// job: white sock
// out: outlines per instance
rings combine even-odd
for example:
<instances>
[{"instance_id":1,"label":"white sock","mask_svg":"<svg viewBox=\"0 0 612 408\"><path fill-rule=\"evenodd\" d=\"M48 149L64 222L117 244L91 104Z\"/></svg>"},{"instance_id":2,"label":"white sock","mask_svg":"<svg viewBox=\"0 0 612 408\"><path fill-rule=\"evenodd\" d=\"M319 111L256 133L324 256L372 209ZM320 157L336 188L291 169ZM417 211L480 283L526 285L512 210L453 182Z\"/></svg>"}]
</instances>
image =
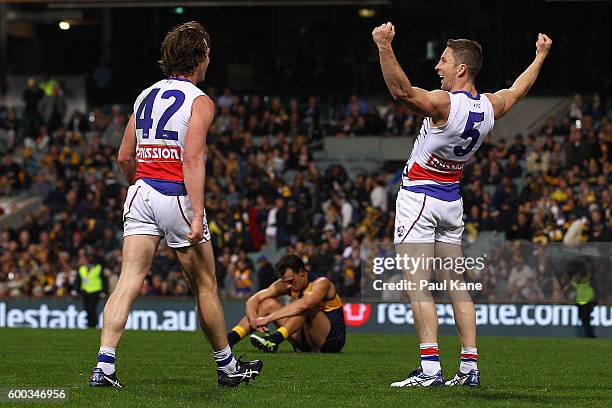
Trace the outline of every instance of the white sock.
<instances>
[{"instance_id":1,"label":"white sock","mask_svg":"<svg viewBox=\"0 0 612 408\"><path fill-rule=\"evenodd\" d=\"M115 371L115 353L116 349L111 347L102 346L99 350L98 357L98 362L96 367L101 369L107 375L112 375Z\"/></svg>"},{"instance_id":2,"label":"white sock","mask_svg":"<svg viewBox=\"0 0 612 408\"><path fill-rule=\"evenodd\" d=\"M237 362L232 353L230 346L228 345L227 347L219 351L213 351L213 355L216 362L219 370L221 370L227 374L230 374L235 372L237 368Z\"/></svg>"},{"instance_id":3,"label":"white sock","mask_svg":"<svg viewBox=\"0 0 612 408\"><path fill-rule=\"evenodd\" d=\"M477 348L469 347L461 347L461 353L460 372L464 374L468 373L472 370L478 370L477 363L478 357L477 352Z\"/></svg>"},{"instance_id":4,"label":"white sock","mask_svg":"<svg viewBox=\"0 0 612 408\"><path fill-rule=\"evenodd\" d=\"M420 343L421 368L426 375L435 375L441 370L438 345L437 343Z\"/></svg>"}]
</instances>

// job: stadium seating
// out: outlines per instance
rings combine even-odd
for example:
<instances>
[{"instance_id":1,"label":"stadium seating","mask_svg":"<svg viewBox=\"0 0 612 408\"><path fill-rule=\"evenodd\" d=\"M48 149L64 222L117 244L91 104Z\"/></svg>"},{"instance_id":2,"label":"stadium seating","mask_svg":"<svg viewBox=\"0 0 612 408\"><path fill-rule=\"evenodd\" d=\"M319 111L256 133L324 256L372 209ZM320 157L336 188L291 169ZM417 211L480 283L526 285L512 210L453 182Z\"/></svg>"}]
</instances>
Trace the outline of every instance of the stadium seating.
<instances>
[{"instance_id":1,"label":"stadium seating","mask_svg":"<svg viewBox=\"0 0 612 408\"><path fill-rule=\"evenodd\" d=\"M278 112L266 105L262 111L250 112L244 98L234 97L230 114L234 122L219 117L210 132L207 165L207 210L215 252L218 256L217 273L224 296L233 296L232 279L236 260L242 257L254 273L261 256L273 263L286 250L299 252L306 258L326 259L323 268L335 277L339 290L345 267L342 256L353 243L380 242L393 235L394 200L398 184L397 174L386 174L383 170L390 167L399 172L409 154L419 120L399 106L387 103L367 108L367 120L348 120L344 106L329 107L333 114L325 120L314 110L301 103L296 110L298 122L289 123L290 107L285 103ZM39 196L44 206L19 223L6 224L7 216L0 216L3 239L0 243L0 296L30 296L33 288L40 285L48 296L74 296L73 284L77 267L75 255L82 247L102 262L108 281L115 281L120 269L121 215L125 186L121 184L114 157L130 112L118 105L94 109L86 115L71 113L50 128L38 115L12 120L9 107L0 107L0 128L13 130L17 136L0 161L0 196L25 194ZM582 241L611 241L609 146L611 142L610 108L561 104L558 97L548 104L559 111L557 117L543 119L533 137L506 143L497 137L483 145L474 161L466 167L463 183L466 229L466 253L489 253L518 239L542 244L561 241L572 222L582 216L586 222L580 235ZM177 266L163 248L151 272L169 283L170 290L162 293L159 287L149 286L143 295L184 294ZM365 122L372 130L383 123L380 133L368 137L356 124ZM504 180L512 155L519 156L511 177ZM268 219L273 210L276 216L276 228L268 229ZM587 146L575 153L566 149L569 143ZM527 172L529 159L542 170ZM64 252L71 256L71 264L60 263ZM252 146L245 146L246 134L254 135ZM343 206L351 209L350 219L343 219ZM245 102L245 116L240 116L236 107ZM499 175L489 173L493 162L497 162ZM297 203L298 212L289 213L290 202ZM518 223L519 214L526 215L528 225ZM382 191L384 199L374 198L373 190ZM281 197L286 205L277 208L276 197ZM257 122L248 124L248 116L255 115ZM391 111L395 120L385 120ZM368 259L355 259L358 265ZM500 266L492 264L493 274ZM497 295L505 296L503 287Z\"/></svg>"}]
</instances>

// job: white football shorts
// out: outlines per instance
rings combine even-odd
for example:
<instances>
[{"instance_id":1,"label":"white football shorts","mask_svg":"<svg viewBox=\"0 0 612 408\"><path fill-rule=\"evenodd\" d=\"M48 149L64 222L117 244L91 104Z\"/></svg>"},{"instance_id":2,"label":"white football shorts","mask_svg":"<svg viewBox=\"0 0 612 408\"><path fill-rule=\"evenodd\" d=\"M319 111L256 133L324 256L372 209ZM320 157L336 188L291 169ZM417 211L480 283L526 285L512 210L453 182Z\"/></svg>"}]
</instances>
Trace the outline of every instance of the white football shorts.
<instances>
[{"instance_id":1,"label":"white football shorts","mask_svg":"<svg viewBox=\"0 0 612 408\"><path fill-rule=\"evenodd\" d=\"M464 228L463 215L463 199L452 201L444 201L425 194L400 189L397 196L394 240L394 244L409 243L428 243L441 242L460 245Z\"/></svg>"},{"instance_id":2,"label":"white football shorts","mask_svg":"<svg viewBox=\"0 0 612 408\"><path fill-rule=\"evenodd\" d=\"M187 238L187 234L191 231L191 221L193 217L193 213L188 196L170 196L164 195L142 180L137 180L135 184L129 187L127 194L123 212L124 230L124 237L132 235L153 235L165 238L168 246L172 248L186 247L191 245ZM205 242L211 239L205 212L203 221L204 229L204 238L200 243Z\"/></svg>"}]
</instances>

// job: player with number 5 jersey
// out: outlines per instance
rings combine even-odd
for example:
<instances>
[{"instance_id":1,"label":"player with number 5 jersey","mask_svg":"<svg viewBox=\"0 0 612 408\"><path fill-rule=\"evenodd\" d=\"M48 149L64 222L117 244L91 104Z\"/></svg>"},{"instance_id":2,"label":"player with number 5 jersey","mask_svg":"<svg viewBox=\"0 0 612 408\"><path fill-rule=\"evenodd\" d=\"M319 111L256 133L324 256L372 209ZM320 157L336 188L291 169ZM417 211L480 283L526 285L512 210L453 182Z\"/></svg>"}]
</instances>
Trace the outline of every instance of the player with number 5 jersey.
<instances>
[{"instance_id":1,"label":"player with number 5 jersey","mask_svg":"<svg viewBox=\"0 0 612 408\"><path fill-rule=\"evenodd\" d=\"M160 65L166 77L146 89L138 96L134 105L134 113L127 124L117 160L122 173L129 185L123 211L124 237L121 273L117 286L105 305L101 342L96 365L89 381L91 387L122 386L115 372L116 349L124 331L131 305L138 295L152 263L157 248L162 238L172 248L196 298L200 324L212 347L212 353L217 366L217 379L220 386L235 386L253 379L261 372L263 364L260 360L244 361L235 359L226 337L224 315L218 298L215 274L215 262L204 210L205 167L204 162L207 132L214 118L215 104L194 84L203 81L210 59L210 38L208 32L198 23L193 21L181 25L168 32L162 44Z\"/></svg>"},{"instance_id":2,"label":"player with number 5 jersey","mask_svg":"<svg viewBox=\"0 0 612 408\"><path fill-rule=\"evenodd\" d=\"M504 116L531 88L553 43L544 33L537 36L535 61L516 79L511 88L492 93L479 94L474 83L482 65L482 48L477 42L465 39L449 40L435 68L441 80L441 89L430 92L412 85L396 59L391 44L395 34L395 27L389 22L373 29L372 35L379 51L380 64L385 81L393 97L406 105L412 111L425 117L409 159L404 168L396 202L394 241L397 254L401 257L426 259L415 269L404 269L404 278L417 288L408 292L419 342L421 365L403 380L392 383L393 387L456 385L479 386L480 382L476 341L476 322L474 305L469 293L459 284L463 282L463 269L453 270L452 266L462 263L463 203L460 194L460 180L465 166L491 131L496 120ZM454 317L461 343L460 366L453 378L445 382L441 367L437 340L438 316L432 296L426 285L434 273L437 281L452 289L447 291L453 305ZM441 270L433 270L433 265L444 265ZM445 262L450 258L452 263Z\"/></svg>"}]
</instances>

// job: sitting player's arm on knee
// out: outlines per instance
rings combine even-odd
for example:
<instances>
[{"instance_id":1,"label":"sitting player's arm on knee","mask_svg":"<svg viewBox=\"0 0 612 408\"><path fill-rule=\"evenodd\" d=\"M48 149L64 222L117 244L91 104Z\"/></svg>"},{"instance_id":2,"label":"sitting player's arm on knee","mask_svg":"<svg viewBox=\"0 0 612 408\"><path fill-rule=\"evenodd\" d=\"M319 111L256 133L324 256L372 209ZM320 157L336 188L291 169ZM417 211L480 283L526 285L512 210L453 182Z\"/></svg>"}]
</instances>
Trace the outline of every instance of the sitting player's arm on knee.
<instances>
[{"instance_id":1,"label":"sitting player's arm on knee","mask_svg":"<svg viewBox=\"0 0 612 408\"><path fill-rule=\"evenodd\" d=\"M117 157L117 163L124 177L129 185L133 184L135 182L137 163L135 158L136 154L136 142L135 123L134 114L132 114L126 127Z\"/></svg>"},{"instance_id":2,"label":"sitting player's arm on knee","mask_svg":"<svg viewBox=\"0 0 612 408\"><path fill-rule=\"evenodd\" d=\"M288 294L288 290L285 284L279 279L267 288L261 290L257 292L253 295L247 299L246 306L246 311L247 319L250 321L258 317L258 310L261 303L266 299L270 298L275 299L280 296Z\"/></svg>"}]
</instances>

